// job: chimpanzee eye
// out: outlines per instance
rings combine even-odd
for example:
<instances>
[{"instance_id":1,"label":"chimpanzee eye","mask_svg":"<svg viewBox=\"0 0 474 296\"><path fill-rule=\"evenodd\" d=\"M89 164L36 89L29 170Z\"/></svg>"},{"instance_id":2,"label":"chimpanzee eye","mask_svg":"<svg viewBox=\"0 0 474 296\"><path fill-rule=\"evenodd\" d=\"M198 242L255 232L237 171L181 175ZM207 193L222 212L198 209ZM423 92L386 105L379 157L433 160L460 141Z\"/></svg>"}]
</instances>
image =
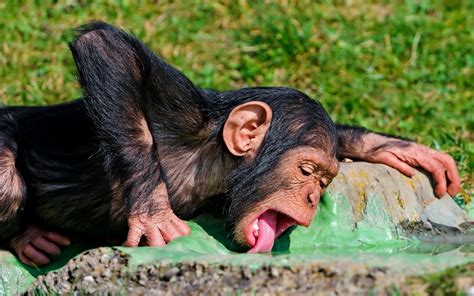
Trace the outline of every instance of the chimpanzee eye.
<instances>
[{"instance_id":1,"label":"chimpanzee eye","mask_svg":"<svg viewBox=\"0 0 474 296\"><path fill-rule=\"evenodd\" d=\"M329 185L329 182L326 180L320 180L320 186L323 190L324 189Z\"/></svg>"},{"instance_id":2,"label":"chimpanzee eye","mask_svg":"<svg viewBox=\"0 0 474 296\"><path fill-rule=\"evenodd\" d=\"M299 167L302 174L302 175L306 176L310 176L312 173L312 169L306 166L301 166Z\"/></svg>"}]
</instances>

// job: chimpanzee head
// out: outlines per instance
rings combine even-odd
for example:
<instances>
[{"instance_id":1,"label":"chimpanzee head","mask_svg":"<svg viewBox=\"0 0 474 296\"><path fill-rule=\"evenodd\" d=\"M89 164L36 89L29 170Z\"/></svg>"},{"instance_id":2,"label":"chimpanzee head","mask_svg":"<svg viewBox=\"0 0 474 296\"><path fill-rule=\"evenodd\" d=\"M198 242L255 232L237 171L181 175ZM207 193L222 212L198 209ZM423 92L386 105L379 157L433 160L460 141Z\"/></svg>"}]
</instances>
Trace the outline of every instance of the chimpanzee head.
<instances>
[{"instance_id":1,"label":"chimpanzee head","mask_svg":"<svg viewBox=\"0 0 474 296\"><path fill-rule=\"evenodd\" d=\"M250 252L266 252L271 250L275 239L292 225L308 226L315 215L320 196L338 172L338 163L336 157L337 142L335 125L321 105L297 90L285 88L252 88L224 93L227 102L237 101L242 102L231 110L223 127L222 133L223 139L230 153L241 158L239 165L229 174L225 211L226 223L233 230L235 241L251 247Z\"/></svg>"}]
</instances>

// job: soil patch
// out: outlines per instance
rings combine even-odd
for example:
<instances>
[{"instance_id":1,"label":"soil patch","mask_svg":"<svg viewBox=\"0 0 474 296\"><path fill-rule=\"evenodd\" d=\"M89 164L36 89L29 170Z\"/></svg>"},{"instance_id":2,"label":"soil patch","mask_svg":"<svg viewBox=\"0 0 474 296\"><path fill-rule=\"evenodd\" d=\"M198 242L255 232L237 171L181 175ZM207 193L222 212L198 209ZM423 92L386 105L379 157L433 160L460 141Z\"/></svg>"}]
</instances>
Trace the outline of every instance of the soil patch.
<instances>
[{"instance_id":1,"label":"soil patch","mask_svg":"<svg viewBox=\"0 0 474 296\"><path fill-rule=\"evenodd\" d=\"M73 259L61 270L39 277L27 294L31 295L35 293L81 294L104 293L112 294L173 295L187 295L254 294L285 294L289 293L302 294L313 293L328 294L341 294L346 295L373 292L390 293L401 279L389 273L387 269L375 268L369 268L363 264L342 264L314 263L305 265L289 266L264 266L254 269L243 266L206 264L207 263L185 263L171 264L163 262L152 264L141 265L132 270L128 268L128 256L118 250L104 249L96 249L85 253Z\"/></svg>"}]
</instances>

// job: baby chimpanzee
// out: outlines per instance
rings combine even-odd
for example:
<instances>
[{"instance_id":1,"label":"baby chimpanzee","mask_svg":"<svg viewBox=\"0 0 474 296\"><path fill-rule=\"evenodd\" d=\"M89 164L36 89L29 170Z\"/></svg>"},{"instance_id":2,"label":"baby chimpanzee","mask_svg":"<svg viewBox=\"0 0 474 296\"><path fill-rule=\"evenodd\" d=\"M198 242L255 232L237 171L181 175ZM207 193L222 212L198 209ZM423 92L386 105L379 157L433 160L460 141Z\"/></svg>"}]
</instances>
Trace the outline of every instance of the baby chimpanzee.
<instances>
[{"instance_id":1,"label":"baby chimpanzee","mask_svg":"<svg viewBox=\"0 0 474 296\"><path fill-rule=\"evenodd\" d=\"M96 22L80 27L70 47L75 60L84 97L71 103L46 107L7 107L0 110L0 240L9 244L23 262L32 266L49 263L48 255L58 254L61 246L69 244L69 239L63 235L101 239L106 236L126 237L125 246L149 245L160 246L180 236L189 234L190 228L180 219L188 219L208 210L219 208L225 215L226 222L236 241L250 247L250 252L266 252L271 250L275 239L291 225L309 225L314 217L321 194L338 172L338 158L347 157L388 164L409 175L419 166L432 173L437 184L435 191L439 196L447 192L453 196L459 189L459 179L453 160L448 156L414 143L371 133L363 129L344 126L335 126L320 104L298 91L282 87L252 88L222 92L199 89L181 73L167 64L133 36L104 23Z\"/></svg>"}]
</instances>

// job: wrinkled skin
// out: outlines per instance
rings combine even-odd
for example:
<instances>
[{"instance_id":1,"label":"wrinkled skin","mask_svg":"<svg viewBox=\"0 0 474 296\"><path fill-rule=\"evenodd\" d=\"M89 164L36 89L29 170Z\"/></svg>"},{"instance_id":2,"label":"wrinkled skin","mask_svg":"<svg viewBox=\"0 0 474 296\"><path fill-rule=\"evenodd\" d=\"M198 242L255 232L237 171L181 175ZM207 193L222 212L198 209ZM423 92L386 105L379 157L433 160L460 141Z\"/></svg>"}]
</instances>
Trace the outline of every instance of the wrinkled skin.
<instances>
[{"instance_id":1,"label":"wrinkled skin","mask_svg":"<svg viewBox=\"0 0 474 296\"><path fill-rule=\"evenodd\" d=\"M167 188L163 182L156 190L155 195L160 196L157 200L159 200L165 205L160 205L161 208L158 214L145 212L132 215L128 218L128 223L129 229L127 239L123 246L132 247L136 247L140 245L149 246L163 246L177 237L189 235L191 231L188 225L182 220L177 217L171 209L168 199L168 195Z\"/></svg>"},{"instance_id":2,"label":"wrinkled skin","mask_svg":"<svg viewBox=\"0 0 474 296\"><path fill-rule=\"evenodd\" d=\"M294 225L309 226L315 216L320 198L331 181L337 175L339 168L337 159L327 154L323 151L310 147L300 147L289 151L283 156L274 172L267 178L276 184L283 184L274 193L255 205L236 226L235 233L235 238L240 244L254 246L259 237L253 226L258 224L259 217L268 210L278 213L276 219L276 231L274 239L280 235L288 228ZM252 250L251 251L259 252L260 250Z\"/></svg>"},{"instance_id":3,"label":"wrinkled skin","mask_svg":"<svg viewBox=\"0 0 474 296\"><path fill-rule=\"evenodd\" d=\"M437 197L441 197L447 193L453 198L460 190L461 181L457 170L455 162L452 157L445 153L440 152L420 144L399 140L394 140L408 145L406 147L402 146L392 145L387 146L368 154L372 147L381 143L386 142L393 141L393 139L372 133L366 136L364 147L359 159L374 163L380 163L385 164L398 170L402 173L410 177L415 174L415 168L420 168L431 175L435 184L434 192Z\"/></svg>"},{"instance_id":4,"label":"wrinkled skin","mask_svg":"<svg viewBox=\"0 0 474 296\"><path fill-rule=\"evenodd\" d=\"M168 212L162 213L159 215L154 215L142 214L129 217L128 222L129 230L127 240L124 244L124 246L131 247L136 247L140 245L145 246L162 246L180 236L185 236L190 234L190 229L188 225L180 219L169 208ZM143 237L145 241L141 243Z\"/></svg>"}]
</instances>

